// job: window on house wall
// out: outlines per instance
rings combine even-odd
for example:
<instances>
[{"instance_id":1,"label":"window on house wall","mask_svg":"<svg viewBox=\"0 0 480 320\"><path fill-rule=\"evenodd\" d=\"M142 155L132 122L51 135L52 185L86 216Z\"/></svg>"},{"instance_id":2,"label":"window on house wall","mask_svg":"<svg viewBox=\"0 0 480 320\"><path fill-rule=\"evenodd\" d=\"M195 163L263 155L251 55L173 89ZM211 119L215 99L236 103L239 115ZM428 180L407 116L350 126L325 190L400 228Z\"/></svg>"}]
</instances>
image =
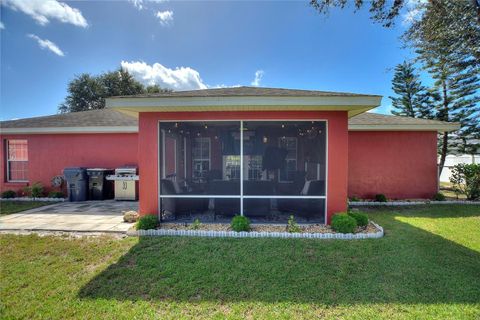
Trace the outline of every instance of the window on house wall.
<instances>
[{"instance_id":1,"label":"window on house wall","mask_svg":"<svg viewBox=\"0 0 480 320\"><path fill-rule=\"evenodd\" d=\"M245 158L244 162L248 171L247 170L246 180L262 180L262 175L263 171L262 164L262 156L254 155L252 156L245 156Z\"/></svg>"},{"instance_id":2,"label":"window on house wall","mask_svg":"<svg viewBox=\"0 0 480 320\"><path fill-rule=\"evenodd\" d=\"M15 182L28 181L28 144L27 140L12 139L6 141L6 163L7 181Z\"/></svg>"},{"instance_id":3,"label":"window on house wall","mask_svg":"<svg viewBox=\"0 0 480 320\"><path fill-rule=\"evenodd\" d=\"M193 180L196 182L203 182L206 180L208 172L210 171L210 148L211 144L210 142L210 138L206 137L200 137L194 139L193 144L192 154L193 174Z\"/></svg>"},{"instance_id":4,"label":"window on house wall","mask_svg":"<svg viewBox=\"0 0 480 320\"><path fill-rule=\"evenodd\" d=\"M283 182L290 182L294 181L295 173L297 170L297 145L298 145L296 137L279 137L279 147L286 150L287 154L285 159L285 163L286 163L284 168L280 170L279 180Z\"/></svg>"}]
</instances>

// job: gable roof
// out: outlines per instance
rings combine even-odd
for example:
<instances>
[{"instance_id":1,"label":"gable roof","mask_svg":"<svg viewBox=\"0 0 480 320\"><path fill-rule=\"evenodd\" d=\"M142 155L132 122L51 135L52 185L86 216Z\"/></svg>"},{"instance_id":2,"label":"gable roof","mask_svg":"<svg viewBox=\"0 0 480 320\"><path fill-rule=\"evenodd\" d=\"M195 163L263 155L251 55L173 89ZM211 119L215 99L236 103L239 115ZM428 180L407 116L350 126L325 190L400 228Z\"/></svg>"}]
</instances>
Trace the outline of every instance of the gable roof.
<instances>
[{"instance_id":1,"label":"gable roof","mask_svg":"<svg viewBox=\"0 0 480 320\"><path fill-rule=\"evenodd\" d=\"M137 118L122 113L111 109L103 109L80 112L22 119L5 121L0 122L0 133L20 133L24 134L35 133L79 133L138 132L138 122ZM349 119L349 131L356 131L451 131L459 129L459 124L439 121L372 113L363 113Z\"/></svg>"},{"instance_id":2,"label":"gable roof","mask_svg":"<svg viewBox=\"0 0 480 320\"><path fill-rule=\"evenodd\" d=\"M106 106L122 112L136 116L141 112L175 112L238 111L347 111L350 117L367 111L380 105L383 96L340 92L276 88L254 87L236 87L169 92L112 97L106 99Z\"/></svg>"},{"instance_id":3,"label":"gable roof","mask_svg":"<svg viewBox=\"0 0 480 320\"><path fill-rule=\"evenodd\" d=\"M382 97L379 95L361 94L341 92L322 91L314 90L289 89L281 88L253 87L249 86L241 86L237 87L219 88L182 91L173 91L158 93L121 96L112 97L112 99L125 98L158 98L181 97L328 97L336 96L343 97Z\"/></svg>"},{"instance_id":4,"label":"gable roof","mask_svg":"<svg viewBox=\"0 0 480 320\"><path fill-rule=\"evenodd\" d=\"M138 132L138 120L123 113L108 109L94 110L80 112L68 113L6 121L0 122L0 133L85 133L108 132Z\"/></svg>"}]
</instances>

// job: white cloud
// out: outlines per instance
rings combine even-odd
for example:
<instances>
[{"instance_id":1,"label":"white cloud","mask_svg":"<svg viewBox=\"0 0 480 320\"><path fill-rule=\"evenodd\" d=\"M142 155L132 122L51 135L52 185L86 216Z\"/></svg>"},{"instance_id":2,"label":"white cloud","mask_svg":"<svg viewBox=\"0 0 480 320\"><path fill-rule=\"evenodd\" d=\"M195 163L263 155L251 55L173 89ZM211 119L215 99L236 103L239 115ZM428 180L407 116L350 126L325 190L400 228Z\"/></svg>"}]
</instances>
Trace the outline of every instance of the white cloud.
<instances>
[{"instance_id":1,"label":"white cloud","mask_svg":"<svg viewBox=\"0 0 480 320\"><path fill-rule=\"evenodd\" d=\"M37 42L42 49L47 49L54 53L55 54L63 57L64 55L63 51L54 43L51 41L47 39L42 39L37 36L33 34L32 34L27 35L27 36L37 41Z\"/></svg>"},{"instance_id":2,"label":"white cloud","mask_svg":"<svg viewBox=\"0 0 480 320\"><path fill-rule=\"evenodd\" d=\"M135 8L139 9L137 10L142 10L144 7L143 0L129 0L129 2L133 4Z\"/></svg>"},{"instance_id":3,"label":"white cloud","mask_svg":"<svg viewBox=\"0 0 480 320\"><path fill-rule=\"evenodd\" d=\"M168 1L169 0L127 0L134 5L134 7L138 9L138 10L142 10L145 8L145 4L146 2L161 3Z\"/></svg>"},{"instance_id":4,"label":"white cloud","mask_svg":"<svg viewBox=\"0 0 480 320\"><path fill-rule=\"evenodd\" d=\"M155 63L152 65L139 61L121 61L121 67L126 70L138 81L146 85L158 85L161 87L176 90L185 90L206 89L207 85L201 79L199 72L189 67L181 67L173 69L168 68L159 63Z\"/></svg>"},{"instance_id":5,"label":"white cloud","mask_svg":"<svg viewBox=\"0 0 480 320\"><path fill-rule=\"evenodd\" d=\"M252 86L260 86L260 83L263 77L264 73L264 71L262 70L257 70L255 73L255 77L253 81L251 83Z\"/></svg>"},{"instance_id":6,"label":"white cloud","mask_svg":"<svg viewBox=\"0 0 480 320\"><path fill-rule=\"evenodd\" d=\"M66 23L85 28L89 25L83 16L80 10L71 7L65 3L54 0L2 0L2 4L7 6L16 11L20 11L30 16L41 25L46 25L52 20L57 20L61 22Z\"/></svg>"},{"instance_id":7,"label":"white cloud","mask_svg":"<svg viewBox=\"0 0 480 320\"><path fill-rule=\"evenodd\" d=\"M233 88L239 87L243 86L239 84L234 85L218 84L217 85L211 86L209 84L208 88Z\"/></svg>"},{"instance_id":8,"label":"white cloud","mask_svg":"<svg viewBox=\"0 0 480 320\"><path fill-rule=\"evenodd\" d=\"M6 29L5 28L5 27L3 23L4 22L0 22L0 30Z\"/></svg>"},{"instance_id":9,"label":"white cloud","mask_svg":"<svg viewBox=\"0 0 480 320\"><path fill-rule=\"evenodd\" d=\"M368 110L367 112L370 113L376 113L389 115L392 114L393 106L392 104L387 104L389 105L382 105L377 107L373 109Z\"/></svg>"},{"instance_id":10,"label":"white cloud","mask_svg":"<svg viewBox=\"0 0 480 320\"><path fill-rule=\"evenodd\" d=\"M165 26L171 24L173 21L173 11L168 10L166 11L159 11L156 13L156 17L160 20L160 23Z\"/></svg>"}]
</instances>

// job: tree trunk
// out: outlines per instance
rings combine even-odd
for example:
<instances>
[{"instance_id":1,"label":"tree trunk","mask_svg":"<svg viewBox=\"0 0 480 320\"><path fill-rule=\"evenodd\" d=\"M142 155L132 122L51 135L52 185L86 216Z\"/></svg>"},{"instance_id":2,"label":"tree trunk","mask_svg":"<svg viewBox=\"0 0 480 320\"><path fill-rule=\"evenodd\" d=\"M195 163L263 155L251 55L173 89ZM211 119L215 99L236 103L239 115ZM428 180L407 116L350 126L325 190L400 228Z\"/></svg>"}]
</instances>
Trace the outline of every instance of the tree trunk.
<instances>
[{"instance_id":1,"label":"tree trunk","mask_svg":"<svg viewBox=\"0 0 480 320\"><path fill-rule=\"evenodd\" d=\"M448 132L445 132L443 133L442 144L441 156L439 165L438 176L440 177L444 166L448 150Z\"/></svg>"},{"instance_id":2,"label":"tree trunk","mask_svg":"<svg viewBox=\"0 0 480 320\"><path fill-rule=\"evenodd\" d=\"M444 113L442 121L449 121L449 108L448 93L446 79L443 79L442 83L443 103ZM443 135L443 142L442 146L440 164L439 163L438 177L440 177L444 166L445 161L448 151L448 132L444 132Z\"/></svg>"}]
</instances>

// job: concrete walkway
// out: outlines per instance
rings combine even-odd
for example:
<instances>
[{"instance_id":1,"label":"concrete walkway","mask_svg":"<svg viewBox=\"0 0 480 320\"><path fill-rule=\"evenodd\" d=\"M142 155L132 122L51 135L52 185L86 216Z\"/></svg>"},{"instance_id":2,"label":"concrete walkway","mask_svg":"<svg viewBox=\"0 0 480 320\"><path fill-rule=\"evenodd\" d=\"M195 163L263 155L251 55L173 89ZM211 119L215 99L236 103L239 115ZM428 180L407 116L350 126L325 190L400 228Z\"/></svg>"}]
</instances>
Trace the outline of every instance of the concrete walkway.
<instances>
[{"instance_id":1,"label":"concrete walkway","mask_svg":"<svg viewBox=\"0 0 480 320\"><path fill-rule=\"evenodd\" d=\"M138 202L106 200L107 201L66 202L50 205L0 217L0 230L56 231L97 232L125 232L134 224L123 222L123 213L130 210L138 210Z\"/></svg>"}]
</instances>

